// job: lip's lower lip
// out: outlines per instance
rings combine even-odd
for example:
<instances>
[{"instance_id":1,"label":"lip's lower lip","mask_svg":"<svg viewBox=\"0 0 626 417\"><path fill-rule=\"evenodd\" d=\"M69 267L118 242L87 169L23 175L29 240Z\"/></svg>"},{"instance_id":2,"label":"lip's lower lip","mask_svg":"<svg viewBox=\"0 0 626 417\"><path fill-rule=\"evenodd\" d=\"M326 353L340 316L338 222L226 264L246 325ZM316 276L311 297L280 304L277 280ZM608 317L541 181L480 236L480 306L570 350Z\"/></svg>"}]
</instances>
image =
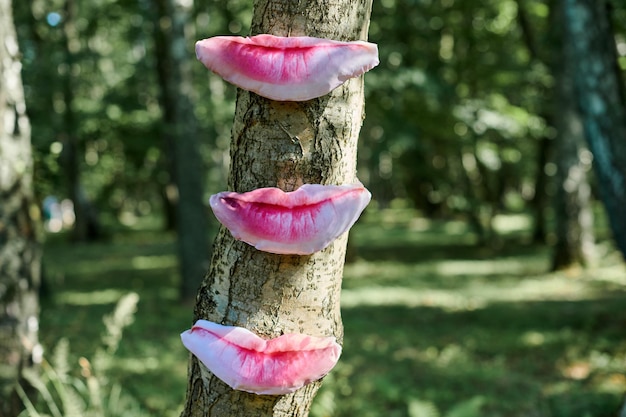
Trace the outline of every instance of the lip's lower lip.
<instances>
[{"instance_id":1,"label":"lip's lower lip","mask_svg":"<svg viewBox=\"0 0 626 417\"><path fill-rule=\"evenodd\" d=\"M247 193L223 192L212 196L210 200L211 207L218 220L229 229L233 236L263 251L280 254L310 255L327 247L331 242L344 233L354 224L370 200L371 194L360 184L338 186L314 184L305 184L295 191L286 193L277 188L261 188Z\"/></svg>"},{"instance_id":2,"label":"lip's lower lip","mask_svg":"<svg viewBox=\"0 0 626 417\"><path fill-rule=\"evenodd\" d=\"M357 77L379 64L378 51L376 44L362 41L345 42L309 37L280 37L269 35L259 35L246 38L235 36L217 36L196 42L196 56L206 67L234 85L274 100L283 101L306 101L327 94L350 78Z\"/></svg>"},{"instance_id":3,"label":"lip's lower lip","mask_svg":"<svg viewBox=\"0 0 626 417\"><path fill-rule=\"evenodd\" d=\"M334 367L341 353L341 347L333 337L317 337L299 334L287 334L266 341L243 327L225 326L204 320L198 320L194 326L181 334L182 343L216 376L232 388L257 394L274 395L283 395L294 391L303 386L324 376Z\"/></svg>"}]
</instances>

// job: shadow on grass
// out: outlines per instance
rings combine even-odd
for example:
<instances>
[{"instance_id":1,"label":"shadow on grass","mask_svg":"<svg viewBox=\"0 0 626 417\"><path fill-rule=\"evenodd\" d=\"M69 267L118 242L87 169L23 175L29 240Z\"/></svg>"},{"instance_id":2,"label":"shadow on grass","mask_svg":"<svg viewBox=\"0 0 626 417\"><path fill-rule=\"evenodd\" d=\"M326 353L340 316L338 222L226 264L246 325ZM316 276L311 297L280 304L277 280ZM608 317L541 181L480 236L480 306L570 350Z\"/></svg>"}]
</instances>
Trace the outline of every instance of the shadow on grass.
<instances>
[{"instance_id":1,"label":"shadow on grass","mask_svg":"<svg viewBox=\"0 0 626 417\"><path fill-rule=\"evenodd\" d=\"M367 216L351 232L358 260L345 267L342 309L345 328L344 352L338 365L327 377L310 416L315 417L466 417L479 416L612 417L626 388L626 276L623 265L602 265L573 278L563 274L548 274L549 248L524 244L524 230L512 231L497 249L475 246L475 238L461 222L434 222L415 218L413 213L382 212ZM124 385L152 416L178 416L186 385L187 353L180 342L179 334L191 325L192 307L177 302L178 273L173 236L146 232L116 236L110 242L76 247L53 241L46 246L45 262L51 295L42 302L41 337L44 346L51 348L62 335L69 338L74 353L90 357L99 342L102 315L109 314L120 296L132 290L140 296L135 322L125 331L112 376Z\"/></svg>"},{"instance_id":2,"label":"shadow on grass","mask_svg":"<svg viewBox=\"0 0 626 417\"><path fill-rule=\"evenodd\" d=\"M613 417L625 388L626 342L622 337L626 324L625 297L623 293L618 297L593 300L496 303L477 310L451 312L437 307L369 306L344 309L345 337L344 353L337 370L330 375L320 396L335 416L413 416L410 412L412 402L417 400L432 404L441 415L447 415L459 402L480 400L473 416L576 416Z\"/></svg>"},{"instance_id":3,"label":"shadow on grass","mask_svg":"<svg viewBox=\"0 0 626 417\"><path fill-rule=\"evenodd\" d=\"M141 232L116 236L110 242L72 245L54 240L48 242L44 252L44 264L49 294L42 298L40 339L46 348L51 349L62 336L69 340L76 364L80 356L91 357L98 347L103 329L102 318L111 312L118 300L127 292L136 292L140 297L133 324L125 330L110 376L138 400L150 415L170 417L178 416L185 392L188 353L180 342L179 334L190 326L193 308L178 303L178 274L174 238L170 235Z\"/></svg>"}]
</instances>

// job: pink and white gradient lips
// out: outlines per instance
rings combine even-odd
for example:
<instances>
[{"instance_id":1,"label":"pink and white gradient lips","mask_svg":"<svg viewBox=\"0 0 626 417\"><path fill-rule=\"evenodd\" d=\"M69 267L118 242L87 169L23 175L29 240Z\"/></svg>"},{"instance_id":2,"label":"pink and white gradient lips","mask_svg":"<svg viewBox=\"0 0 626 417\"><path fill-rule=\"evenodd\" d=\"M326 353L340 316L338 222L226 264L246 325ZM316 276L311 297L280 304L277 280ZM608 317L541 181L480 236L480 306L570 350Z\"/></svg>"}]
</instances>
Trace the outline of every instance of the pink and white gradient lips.
<instances>
[{"instance_id":1,"label":"pink and white gradient lips","mask_svg":"<svg viewBox=\"0 0 626 417\"><path fill-rule=\"evenodd\" d=\"M191 352L216 376L232 388L257 394L280 395L292 392L311 382L319 379L328 373L336 364L341 353L341 347L334 337L316 337L299 334L286 334L271 340L265 340L244 328L220 325L206 320L198 320L192 328L182 333L181 338L184 345Z\"/></svg>"},{"instance_id":2,"label":"pink and white gradient lips","mask_svg":"<svg viewBox=\"0 0 626 417\"><path fill-rule=\"evenodd\" d=\"M308 255L323 249L352 226L358 218L371 199L371 194L361 183L337 186L332 185L306 184L291 192L285 192L277 188L262 188L241 194L234 192L221 192L210 197L210 205L217 219L229 229L234 238L241 240L263 251L278 254L287 254Z\"/></svg>"},{"instance_id":3,"label":"pink and white gradient lips","mask_svg":"<svg viewBox=\"0 0 626 417\"><path fill-rule=\"evenodd\" d=\"M361 41L345 42L309 37L280 37L263 34L251 37L218 36L198 41L196 45L196 56L206 67L234 85L274 100L283 101L304 101L325 95L351 78L358 77L379 64L377 44Z\"/></svg>"}]
</instances>

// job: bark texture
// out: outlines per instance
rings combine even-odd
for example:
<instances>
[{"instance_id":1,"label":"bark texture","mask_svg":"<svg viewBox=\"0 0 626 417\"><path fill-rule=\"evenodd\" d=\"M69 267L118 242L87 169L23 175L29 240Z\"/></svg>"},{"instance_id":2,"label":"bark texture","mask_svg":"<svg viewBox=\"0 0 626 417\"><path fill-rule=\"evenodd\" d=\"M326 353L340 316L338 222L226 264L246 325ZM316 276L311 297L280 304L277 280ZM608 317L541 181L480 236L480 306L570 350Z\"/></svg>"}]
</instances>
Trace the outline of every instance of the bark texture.
<instances>
[{"instance_id":1,"label":"bark texture","mask_svg":"<svg viewBox=\"0 0 626 417\"><path fill-rule=\"evenodd\" d=\"M626 103L616 57L616 47L611 26L608 5L605 0L565 0L567 40L571 43L573 52L575 85L587 140L594 157L594 167L598 175L600 193L606 208L617 246L626 257L626 217L623 212L626 205L626 130Z\"/></svg>"},{"instance_id":2,"label":"bark texture","mask_svg":"<svg viewBox=\"0 0 626 417\"><path fill-rule=\"evenodd\" d=\"M358 136L364 115L363 79L359 78L349 81L326 96L300 103L272 101L242 90L238 92L236 111L232 133L229 190L244 192L258 188L276 186L286 191L292 191L304 183L343 184L356 182L356 153ZM347 237L347 232L324 250L309 256L276 255L258 251L245 243L234 240L228 231L222 228L217 236L210 268L198 294L194 320L201 318L224 324L246 327L262 337L273 338L285 333L303 333L315 336L335 336L341 342L343 335L339 304ZM251 35L263 33L285 36L314 36L345 41L366 39L371 7L371 0L339 1L318 0L306 2L284 0L256 0L254 6ZM210 416L254 417L269 416L306 416L321 382L312 383L291 394L282 396L261 396L232 390L209 372L192 355L189 368L189 383L183 417ZM299 139L295 143L283 129Z\"/></svg>"},{"instance_id":3,"label":"bark texture","mask_svg":"<svg viewBox=\"0 0 626 417\"><path fill-rule=\"evenodd\" d=\"M13 20L10 0L0 0L0 417L16 417L23 408L15 390L17 383L24 383L22 378L25 372L35 366L36 358L33 354L41 353L37 340L38 317L38 301L37 292L40 276L40 253L36 241L37 231L35 218L39 214L32 195L32 162L30 140L30 127L26 112L21 76L21 65L18 58L18 45Z\"/></svg>"}]
</instances>

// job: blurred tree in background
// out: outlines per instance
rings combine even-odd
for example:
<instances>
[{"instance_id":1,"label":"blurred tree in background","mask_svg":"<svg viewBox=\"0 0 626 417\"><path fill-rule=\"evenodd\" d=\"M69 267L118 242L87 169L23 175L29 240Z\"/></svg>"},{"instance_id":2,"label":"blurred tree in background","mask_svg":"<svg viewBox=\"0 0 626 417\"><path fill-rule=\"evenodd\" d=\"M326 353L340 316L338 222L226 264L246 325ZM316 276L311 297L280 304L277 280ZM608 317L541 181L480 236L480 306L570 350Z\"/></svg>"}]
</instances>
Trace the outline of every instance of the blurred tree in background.
<instances>
[{"instance_id":1,"label":"blurred tree in background","mask_svg":"<svg viewBox=\"0 0 626 417\"><path fill-rule=\"evenodd\" d=\"M157 19L159 30L155 31L156 58L159 83L161 88L160 101L163 118L162 131L164 154L171 182L168 186L176 192L166 192L165 209L167 225L171 225L170 212L176 211L175 223L178 236L181 279L180 294L183 299L193 299L208 266L209 257L208 214L203 201L205 185L205 172L199 151L197 136L197 120L194 112L193 97L193 87L191 77L191 56L194 50L187 45L192 45L195 32L191 31L189 21L189 6L175 0L155 0L154 5L158 13Z\"/></svg>"},{"instance_id":2,"label":"blurred tree in background","mask_svg":"<svg viewBox=\"0 0 626 417\"><path fill-rule=\"evenodd\" d=\"M580 107L587 140L595 158L595 168L598 175L600 195L605 204L617 246L626 258L626 218L623 211L626 206L626 96L624 92L623 72L618 65L618 48L625 52L623 41L616 47L611 19L612 4L603 0L566 0L564 6L566 13L566 31L572 46L571 70L574 76L577 95L577 103Z\"/></svg>"},{"instance_id":3,"label":"blurred tree in background","mask_svg":"<svg viewBox=\"0 0 626 417\"><path fill-rule=\"evenodd\" d=\"M369 182L374 194L383 204L398 196L407 198L428 215L448 216L460 214L467 215L484 241L491 240L491 221L498 210L522 208L534 195L537 143L545 132L545 120L538 116L549 78L546 68L531 59L517 23L517 5L515 1L457 2L412 2L384 1L378 3L378 18L372 18L371 38L381 45L382 68L368 76L368 114L361 156L367 160ZM542 24L546 14L545 5L536 2L531 9L535 22ZM388 31L389 27L399 27L397 31Z\"/></svg>"},{"instance_id":4,"label":"blurred tree in background","mask_svg":"<svg viewBox=\"0 0 626 417\"><path fill-rule=\"evenodd\" d=\"M554 79L553 97L551 101L551 115L556 132L554 140L554 159L557 169L555 175L554 221L556 237L552 267L555 270L574 268L588 264L593 261L594 243L593 220L591 201L591 188L588 177L593 158L587 148L582 127L581 115L576 103L573 74L575 64L572 54L572 45L563 29L566 17L564 1L553 0L551 6L549 39L555 46L554 54L546 58Z\"/></svg>"},{"instance_id":5,"label":"blurred tree in background","mask_svg":"<svg viewBox=\"0 0 626 417\"><path fill-rule=\"evenodd\" d=\"M570 256L593 243L587 219L596 194L594 178L586 179L591 156L568 128L577 109L566 96L575 73L563 72L563 49L576 43L555 24L556 0L382 0L375 2L369 39L379 44L381 65L366 77L367 113L359 146L359 176L382 208L392 204L411 204L427 217L466 219L473 227L479 243L496 246L502 244L494 225L498 213L526 213L535 225L534 239L555 244L555 266L587 262ZM176 173L176 157L190 162L182 166L196 172L190 194L203 194L181 199L187 202L225 189L230 132L236 90L193 61L192 39L227 34L248 35L252 4L242 0L185 2L184 22L178 22L173 8L155 7L172 3L146 0L32 0L15 3L16 24L21 44L27 106L32 121L37 196L42 200L47 196L74 201L76 240L103 236L116 228L161 223L165 229L176 229L175 202L183 179L192 179L191 175ZM618 84L622 84L626 58L626 6L614 0L609 11L612 25L604 26L605 43L617 46L617 55L608 58ZM188 31L184 51L192 62L163 65L164 50L181 34L179 27ZM165 92L186 89L189 103L181 108ZM195 162L174 149L173 144L185 146L201 159ZM570 239L576 225L583 226L577 239ZM173 132L178 132L188 140L175 142Z\"/></svg>"}]
</instances>

